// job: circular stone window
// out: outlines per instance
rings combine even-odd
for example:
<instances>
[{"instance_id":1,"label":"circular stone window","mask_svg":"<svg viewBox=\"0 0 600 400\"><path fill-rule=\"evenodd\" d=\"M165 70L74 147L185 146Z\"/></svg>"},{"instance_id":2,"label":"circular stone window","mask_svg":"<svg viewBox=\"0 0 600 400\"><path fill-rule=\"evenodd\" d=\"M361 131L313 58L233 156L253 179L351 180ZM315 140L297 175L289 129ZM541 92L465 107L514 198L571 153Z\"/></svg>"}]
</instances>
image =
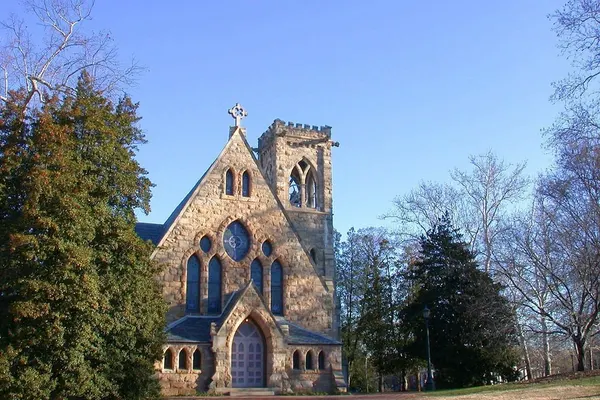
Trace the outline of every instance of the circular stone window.
<instances>
[{"instance_id":1,"label":"circular stone window","mask_svg":"<svg viewBox=\"0 0 600 400\"><path fill-rule=\"evenodd\" d=\"M272 254L272 247L271 243L267 240L262 244L262 250L265 256L268 257Z\"/></svg>"},{"instance_id":2,"label":"circular stone window","mask_svg":"<svg viewBox=\"0 0 600 400\"><path fill-rule=\"evenodd\" d=\"M238 221L234 221L225 230L223 238L223 245L227 253L233 260L238 261L242 260L248 253L250 245L250 241L248 232L244 226Z\"/></svg>"},{"instance_id":3,"label":"circular stone window","mask_svg":"<svg viewBox=\"0 0 600 400\"><path fill-rule=\"evenodd\" d=\"M212 246L212 244L211 239L207 236L203 236L200 241L200 247L203 252L208 253L210 250Z\"/></svg>"}]
</instances>

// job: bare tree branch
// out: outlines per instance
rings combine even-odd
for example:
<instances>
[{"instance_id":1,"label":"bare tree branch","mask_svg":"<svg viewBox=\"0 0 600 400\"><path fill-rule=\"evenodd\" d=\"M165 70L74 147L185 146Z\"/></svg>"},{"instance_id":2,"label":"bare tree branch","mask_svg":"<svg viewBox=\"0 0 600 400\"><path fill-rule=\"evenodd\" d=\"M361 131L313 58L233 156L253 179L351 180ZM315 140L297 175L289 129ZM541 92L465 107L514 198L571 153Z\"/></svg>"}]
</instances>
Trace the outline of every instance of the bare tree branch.
<instances>
[{"instance_id":1,"label":"bare tree branch","mask_svg":"<svg viewBox=\"0 0 600 400\"><path fill-rule=\"evenodd\" d=\"M96 89L107 95L123 87L134 83L136 77L142 70L134 60L128 67L121 65L116 49L109 33L103 32L85 32L84 27L85 23L90 20L94 2L85 0L32 0L26 2L26 11L35 17L44 30L44 36L34 44L22 19L13 16L0 25L6 32L7 40L0 46L0 67L3 72L3 79L0 84L1 101L7 101L9 91L24 88L27 92L27 107L35 106L34 99L44 103L44 92L57 93L68 93L72 92L82 71L87 71L94 83Z\"/></svg>"}]
</instances>

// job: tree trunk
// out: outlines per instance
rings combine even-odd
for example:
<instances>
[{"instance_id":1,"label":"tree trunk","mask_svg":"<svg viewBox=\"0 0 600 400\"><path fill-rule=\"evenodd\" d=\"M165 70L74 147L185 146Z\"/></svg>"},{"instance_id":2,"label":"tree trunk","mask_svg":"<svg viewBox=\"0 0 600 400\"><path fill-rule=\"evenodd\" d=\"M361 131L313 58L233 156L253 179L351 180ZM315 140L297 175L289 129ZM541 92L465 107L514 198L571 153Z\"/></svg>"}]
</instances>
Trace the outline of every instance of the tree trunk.
<instances>
[{"instance_id":1,"label":"tree trunk","mask_svg":"<svg viewBox=\"0 0 600 400\"><path fill-rule=\"evenodd\" d=\"M384 375L380 374L378 376L378 389L379 393L383 393L383 376Z\"/></svg>"},{"instance_id":2,"label":"tree trunk","mask_svg":"<svg viewBox=\"0 0 600 400\"><path fill-rule=\"evenodd\" d=\"M407 380L406 371L405 369L402 369L400 375L400 391L403 392L408 390Z\"/></svg>"},{"instance_id":3,"label":"tree trunk","mask_svg":"<svg viewBox=\"0 0 600 400\"><path fill-rule=\"evenodd\" d=\"M585 369L585 340L577 337L573 337L577 359L577 371L584 371Z\"/></svg>"},{"instance_id":4,"label":"tree trunk","mask_svg":"<svg viewBox=\"0 0 600 400\"><path fill-rule=\"evenodd\" d=\"M526 372L527 380L532 380L533 378L532 374L530 357L529 352L528 345L525 339L522 329L521 324L516 320L516 326L519 339L523 352L524 359Z\"/></svg>"},{"instance_id":5,"label":"tree trunk","mask_svg":"<svg viewBox=\"0 0 600 400\"><path fill-rule=\"evenodd\" d=\"M348 389L350 388L352 375L351 371L353 370L351 369L353 362L349 361L348 361L347 366L347 385Z\"/></svg>"},{"instance_id":6,"label":"tree trunk","mask_svg":"<svg viewBox=\"0 0 600 400\"><path fill-rule=\"evenodd\" d=\"M549 376L552 374L551 361L550 347L548 331L545 317L541 317L540 321L543 332L542 336L543 342L544 369L544 376Z\"/></svg>"}]
</instances>

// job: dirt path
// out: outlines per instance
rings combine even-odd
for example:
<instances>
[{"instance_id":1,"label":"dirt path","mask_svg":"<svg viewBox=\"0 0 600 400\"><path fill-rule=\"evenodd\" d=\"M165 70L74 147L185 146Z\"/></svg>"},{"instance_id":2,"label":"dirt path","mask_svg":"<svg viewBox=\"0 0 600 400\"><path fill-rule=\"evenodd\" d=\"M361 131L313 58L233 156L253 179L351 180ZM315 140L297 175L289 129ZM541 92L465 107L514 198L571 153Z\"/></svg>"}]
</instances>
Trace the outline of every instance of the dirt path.
<instances>
[{"instance_id":1,"label":"dirt path","mask_svg":"<svg viewBox=\"0 0 600 400\"><path fill-rule=\"evenodd\" d=\"M336 399L341 400L451 400L473 400L477 399L502 400L591 400L596 399L600 400L600 386L572 386L567 385L547 388L528 388L494 392L455 396L430 396L425 393L389 393L366 395L336 396L280 396L258 397L237 397L237 399L268 400L332 400ZM178 397L173 399L192 399L192 397ZM215 400L215 397L207 397L206 400ZM203 399L199 397L193 397L193 399Z\"/></svg>"}]
</instances>

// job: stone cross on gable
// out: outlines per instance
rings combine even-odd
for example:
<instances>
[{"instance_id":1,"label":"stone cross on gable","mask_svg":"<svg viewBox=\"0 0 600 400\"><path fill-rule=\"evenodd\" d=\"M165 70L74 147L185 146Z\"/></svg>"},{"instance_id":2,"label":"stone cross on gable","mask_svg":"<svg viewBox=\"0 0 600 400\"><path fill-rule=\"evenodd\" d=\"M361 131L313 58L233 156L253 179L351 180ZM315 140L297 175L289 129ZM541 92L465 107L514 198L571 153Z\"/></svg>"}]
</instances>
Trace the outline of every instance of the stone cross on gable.
<instances>
[{"instance_id":1,"label":"stone cross on gable","mask_svg":"<svg viewBox=\"0 0 600 400\"><path fill-rule=\"evenodd\" d=\"M238 103L236 103L236 105L230 109L229 108L228 112L235 120L235 126L240 128L241 124L241 119L242 119L248 115L246 110Z\"/></svg>"}]
</instances>

